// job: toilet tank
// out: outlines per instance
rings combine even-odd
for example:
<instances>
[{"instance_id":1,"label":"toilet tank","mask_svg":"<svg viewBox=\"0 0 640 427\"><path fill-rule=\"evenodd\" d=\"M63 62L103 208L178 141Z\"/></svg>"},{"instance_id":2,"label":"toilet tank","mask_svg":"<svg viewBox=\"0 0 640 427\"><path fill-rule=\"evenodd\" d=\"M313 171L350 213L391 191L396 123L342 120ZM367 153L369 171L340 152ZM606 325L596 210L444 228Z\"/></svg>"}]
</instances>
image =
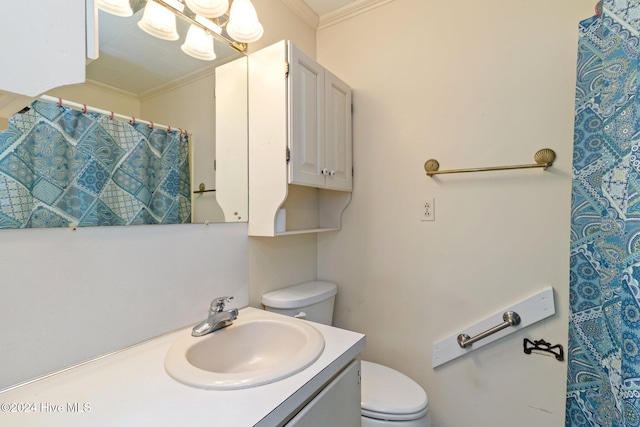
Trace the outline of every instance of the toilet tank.
<instances>
[{"instance_id":1,"label":"toilet tank","mask_svg":"<svg viewBox=\"0 0 640 427\"><path fill-rule=\"evenodd\" d=\"M337 290L337 284L324 281L311 281L277 290L267 293L262 296L262 303L267 311L305 319L311 321L328 325L332 325L333 312L335 297Z\"/></svg>"}]
</instances>

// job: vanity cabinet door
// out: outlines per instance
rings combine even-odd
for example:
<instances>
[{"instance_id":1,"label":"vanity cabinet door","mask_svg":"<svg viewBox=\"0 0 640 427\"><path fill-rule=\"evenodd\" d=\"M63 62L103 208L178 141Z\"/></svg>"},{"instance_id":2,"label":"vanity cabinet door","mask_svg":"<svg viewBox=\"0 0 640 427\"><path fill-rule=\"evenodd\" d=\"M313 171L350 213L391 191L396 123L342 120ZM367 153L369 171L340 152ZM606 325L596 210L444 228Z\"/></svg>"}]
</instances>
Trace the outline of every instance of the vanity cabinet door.
<instances>
[{"instance_id":1,"label":"vanity cabinet door","mask_svg":"<svg viewBox=\"0 0 640 427\"><path fill-rule=\"evenodd\" d=\"M359 427L361 423L361 399L360 376L360 360L354 360L285 426L288 427L325 427L329 426L352 427Z\"/></svg>"}]
</instances>

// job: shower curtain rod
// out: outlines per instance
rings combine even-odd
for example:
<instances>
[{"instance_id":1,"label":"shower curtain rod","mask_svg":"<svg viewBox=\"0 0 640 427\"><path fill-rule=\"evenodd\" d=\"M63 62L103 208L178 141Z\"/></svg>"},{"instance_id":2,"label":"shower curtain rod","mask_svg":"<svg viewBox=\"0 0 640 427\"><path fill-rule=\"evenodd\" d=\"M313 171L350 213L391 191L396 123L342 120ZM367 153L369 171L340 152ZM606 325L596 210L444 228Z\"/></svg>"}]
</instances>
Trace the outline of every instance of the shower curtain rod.
<instances>
[{"instance_id":1,"label":"shower curtain rod","mask_svg":"<svg viewBox=\"0 0 640 427\"><path fill-rule=\"evenodd\" d=\"M43 95L39 98L44 101L58 104L59 106L62 105L85 112L93 112L105 115L112 119L117 118L129 122L133 124L138 123L142 123L148 125L153 129L156 128L169 131L177 129L182 133L188 134L188 131L182 129L156 123L144 120L138 119L132 116L128 116L97 108L88 106L85 104L81 104L47 95Z\"/></svg>"}]
</instances>

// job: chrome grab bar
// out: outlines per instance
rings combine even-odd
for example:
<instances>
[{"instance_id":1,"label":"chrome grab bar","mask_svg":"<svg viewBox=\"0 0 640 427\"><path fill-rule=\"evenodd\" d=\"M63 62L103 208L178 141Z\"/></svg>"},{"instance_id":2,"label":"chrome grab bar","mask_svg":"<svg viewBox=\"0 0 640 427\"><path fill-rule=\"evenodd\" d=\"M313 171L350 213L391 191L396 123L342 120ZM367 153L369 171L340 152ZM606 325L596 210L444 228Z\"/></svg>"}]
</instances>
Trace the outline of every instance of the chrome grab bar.
<instances>
[{"instance_id":1,"label":"chrome grab bar","mask_svg":"<svg viewBox=\"0 0 640 427\"><path fill-rule=\"evenodd\" d=\"M471 347L472 344L491 335L500 331L510 326L516 326L520 324L521 320L520 316L516 312L512 311L508 311L503 314L503 320L504 322L477 335L473 337L468 337L470 336L466 334L462 334L458 335L457 340L458 343L461 348L466 348Z\"/></svg>"}]
</instances>

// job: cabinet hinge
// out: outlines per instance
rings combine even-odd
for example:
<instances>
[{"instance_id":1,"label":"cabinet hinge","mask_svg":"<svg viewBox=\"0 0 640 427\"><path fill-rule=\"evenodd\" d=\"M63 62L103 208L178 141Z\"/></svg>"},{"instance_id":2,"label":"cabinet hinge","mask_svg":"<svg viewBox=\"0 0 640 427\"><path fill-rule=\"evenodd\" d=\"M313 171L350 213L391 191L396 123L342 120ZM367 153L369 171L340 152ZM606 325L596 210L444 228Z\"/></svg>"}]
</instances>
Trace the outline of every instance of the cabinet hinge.
<instances>
[{"instance_id":1,"label":"cabinet hinge","mask_svg":"<svg viewBox=\"0 0 640 427\"><path fill-rule=\"evenodd\" d=\"M361 370L358 370L357 373L357 384L360 385L361 385Z\"/></svg>"},{"instance_id":2,"label":"cabinet hinge","mask_svg":"<svg viewBox=\"0 0 640 427\"><path fill-rule=\"evenodd\" d=\"M215 158L213 162L213 168L215 172L217 169L217 161Z\"/></svg>"},{"instance_id":3,"label":"cabinet hinge","mask_svg":"<svg viewBox=\"0 0 640 427\"><path fill-rule=\"evenodd\" d=\"M288 78L289 74L289 62L287 61L285 61L285 77Z\"/></svg>"},{"instance_id":4,"label":"cabinet hinge","mask_svg":"<svg viewBox=\"0 0 640 427\"><path fill-rule=\"evenodd\" d=\"M290 149L288 146L286 149L286 163L288 164L290 161Z\"/></svg>"},{"instance_id":5,"label":"cabinet hinge","mask_svg":"<svg viewBox=\"0 0 640 427\"><path fill-rule=\"evenodd\" d=\"M351 114L355 113L354 112L354 106L355 105L351 104Z\"/></svg>"}]
</instances>

